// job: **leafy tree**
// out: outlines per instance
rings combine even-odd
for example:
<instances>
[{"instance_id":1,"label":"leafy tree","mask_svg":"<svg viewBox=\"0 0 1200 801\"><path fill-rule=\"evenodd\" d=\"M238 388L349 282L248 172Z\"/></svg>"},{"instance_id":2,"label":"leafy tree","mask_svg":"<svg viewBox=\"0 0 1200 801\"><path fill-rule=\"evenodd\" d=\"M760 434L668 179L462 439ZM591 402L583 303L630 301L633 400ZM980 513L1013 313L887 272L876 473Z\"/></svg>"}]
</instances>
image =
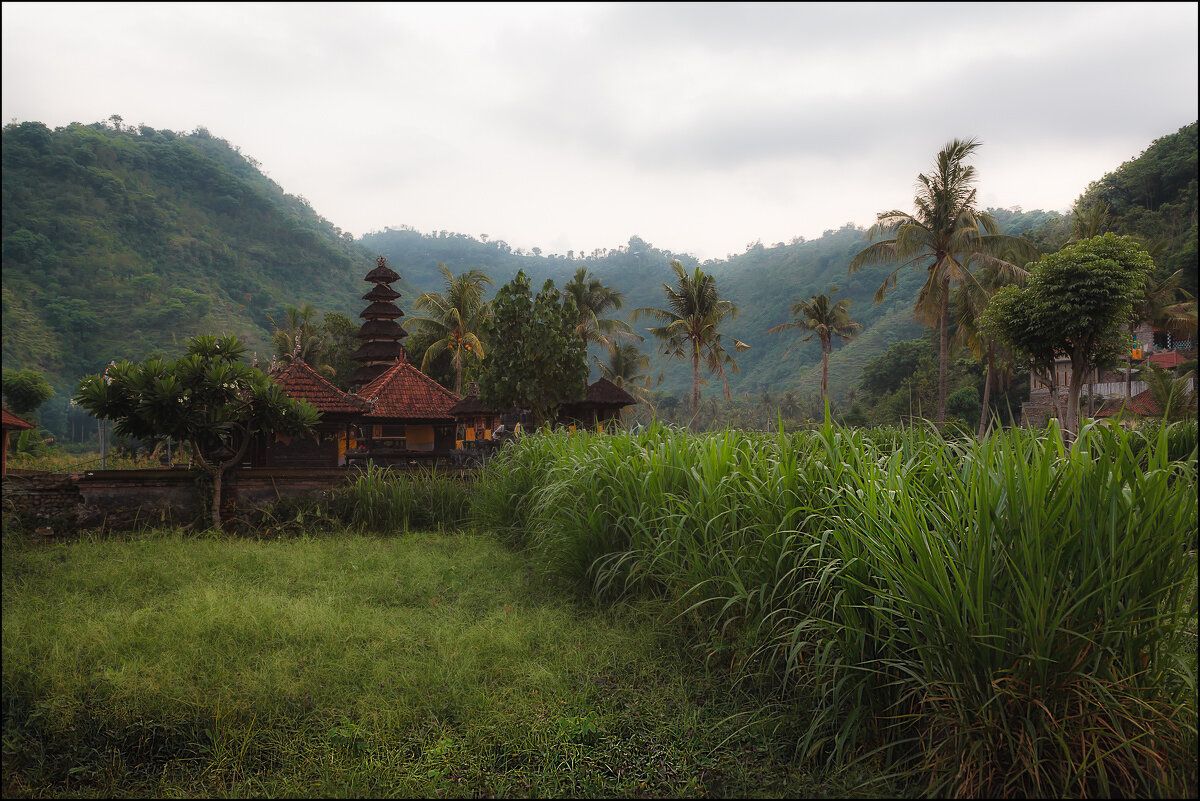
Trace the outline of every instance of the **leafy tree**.
<instances>
[{"instance_id":1,"label":"leafy tree","mask_svg":"<svg viewBox=\"0 0 1200 801\"><path fill-rule=\"evenodd\" d=\"M480 400L491 408L504 409L516 406L531 409L538 425L550 419L560 404L579 400L583 397L588 369L584 347L575 330L578 320L578 311L572 298L557 291L552 280L547 280L536 297L531 297L529 278L520 270L514 279L500 288L492 303L492 313L482 327L491 347L480 377Z\"/></svg>"},{"instance_id":2,"label":"leafy tree","mask_svg":"<svg viewBox=\"0 0 1200 801\"><path fill-rule=\"evenodd\" d=\"M222 482L226 472L240 463L254 435L278 433L297 435L311 433L320 416L316 409L307 403L290 398L263 372L240 362L247 349L235 336L197 336L188 343L186 356L173 362L155 358L136 364L124 360L111 366L105 374L89 375L81 381L74 401L98 418L115 420L115 435L147 440L169 437L191 443L199 467L212 476L213 488L211 515L213 529L221 529L220 512Z\"/></svg>"},{"instance_id":3,"label":"leafy tree","mask_svg":"<svg viewBox=\"0 0 1200 801\"><path fill-rule=\"evenodd\" d=\"M997 256L1003 248L1033 260L1038 255L1035 247L1024 239L1000 234L994 217L976 208L975 170L964 162L981 144L975 138L965 141L954 139L939 152L932 175L918 174L918 193L914 199L915 213L894 210L878 214L876 223L868 232L868 240L877 240L856 255L849 264L848 272L853 273L868 265L880 263L899 265L882 283L875 296L876 304L882 301L888 289L895 286L898 273L906 267L924 265L928 270L927 280L918 295L915 311L917 319L926 325L936 325L940 334L936 420L944 422L949 358L949 306L951 281L972 280L964 265L970 256L1015 276L1024 275L1021 269Z\"/></svg>"},{"instance_id":4,"label":"leafy tree","mask_svg":"<svg viewBox=\"0 0 1200 801\"><path fill-rule=\"evenodd\" d=\"M24 416L33 414L41 405L55 395L54 390L40 372L30 369L17 371L3 370L2 377L3 396L6 407L16 414Z\"/></svg>"},{"instance_id":5,"label":"leafy tree","mask_svg":"<svg viewBox=\"0 0 1200 801\"><path fill-rule=\"evenodd\" d=\"M415 300L415 309L428 311L428 316L411 318L414 322L433 339L425 348L422 360L422 370L427 372L438 355L449 351L455 371L454 392L461 395L465 362L469 359L478 362L487 357L480 335L489 314L489 306L483 299L483 284L492 285L492 279L478 270L474 269L454 277L444 263L438 267L445 281L446 294L438 292L424 293Z\"/></svg>"},{"instance_id":6,"label":"leafy tree","mask_svg":"<svg viewBox=\"0 0 1200 801\"><path fill-rule=\"evenodd\" d=\"M1072 370L1063 422L1064 431L1073 434L1078 427L1080 390L1089 371L1110 367L1131 344L1125 328L1134 312L1133 307L1155 265L1146 250L1130 238L1110 233L1066 247L1041 259L1023 287L1007 286L996 292L983 319L985 332L1003 341L1017 352L1027 355L1037 369L1052 373L1057 354L1064 353L1070 358Z\"/></svg>"},{"instance_id":7,"label":"leafy tree","mask_svg":"<svg viewBox=\"0 0 1200 801\"><path fill-rule=\"evenodd\" d=\"M349 388L347 380L360 365L351 356L362 342L357 337L359 328L348 316L339 312L327 312L320 327L320 335L325 345L325 355L323 361L333 368L332 382L344 390Z\"/></svg>"},{"instance_id":8,"label":"leafy tree","mask_svg":"<svg viewBox=\"0 0 1200 801\"><path fill-rule=\"evenodd\" d=\"M952 293L954 314L955 332L952 338L952 344L967 347L975 357L984 361L986 365L982 403L978 404L979 414L977 437L981 441L985 436L990 402L993 388L1007 389L1011 381L1013 364L1011 352L983 330L983 315L992 297L998 289L1010 283L1010 275L992 265L987 265L980 270L973 280L961 283Z\"/></svg>"},{"instance_id":9,"label":"leafy tree","mask_svg":"<svg viewBox=\"0 0 1200 801\"><path fill-rule=\"evenodd\" d=\"M700 408L700 362L703 357L708 371L718 373L723 381L727 401L731 396L725 374L725 366L736 372L738 368L735 359L725 351L719 327L723 321L737 316L739 309L730 301L720 299L713 277L697 267L690 276L679 261L672 261L670 265L678 280L675 287L664 284L663 289L667 297L667 308L645 307L634 310L632 317L635 321L647 317L657 320L661 325L646 329L663 342L661 351L670 358L690 358L692 365L692 427L697 427ZM746 351L750 346L733 338L734 352Z\"/></svg>"},{"instance_id":10,"label":"leafy tree","mask_svg":"<svg viewBox=\"0 0 1200 801\"><path fill-rule=\"evenodd\" d=\"M279 325L272 316L266 315L274 328L272 335L272 344L274 348L274 358L281 363L288 363L295 359L301 360L320 372L328 376L334 374L334 368L325 362L326 341L321 326L317 321L317 310L310 304L306 304L302 307L288 305L285 309L284 325Z\"/></svg>"},{"instance_id":11,"label":"leafy tree","mask_svg":"<svg viewBox=\"0 0 1200 801\"><path fill-rule=\"evenodd\" d=\"M776 333L788 329L796 329L811 332L800 341L808 342L815 336L820 343L822 356L821 404L827 403L828 387L828 356L832 349L832 341L835 336L846 341L862 330L862 325L850 319L849 311L850 299L844 298L833 304L829 295L813 295L808 300L796 299L791 308L795 321L778 325L768 329L767 333ZM831 289L831 294L836 294L837 286Z\"/></svg>"}]
</instances>

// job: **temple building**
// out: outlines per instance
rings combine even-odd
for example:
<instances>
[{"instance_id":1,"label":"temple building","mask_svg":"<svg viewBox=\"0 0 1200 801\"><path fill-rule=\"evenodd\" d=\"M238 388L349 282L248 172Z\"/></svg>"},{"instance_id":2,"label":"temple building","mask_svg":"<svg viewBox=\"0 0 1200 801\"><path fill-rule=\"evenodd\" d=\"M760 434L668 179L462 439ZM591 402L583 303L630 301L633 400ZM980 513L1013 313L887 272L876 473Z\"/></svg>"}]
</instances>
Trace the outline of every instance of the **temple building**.
<instances>
[{"instance_id":1,"label":"temple building","mask_svg":"<svg viewBox=\"0 0 1200 801\"><path fill-rule=\"evenodd\" d=\"M386 259L379 255L376 266L363 279L376 285L361 298L370 304L358 315L365 320L357 336L364 342L350 357L362 365L350 376L349 383L355 387L365 386L389 369L398 359L406 357L401 340L408 334L397 320L405 314L395 302L401 295L389 285L400 279L399 275L387 266Z\"/></svg>"}]
</instances>

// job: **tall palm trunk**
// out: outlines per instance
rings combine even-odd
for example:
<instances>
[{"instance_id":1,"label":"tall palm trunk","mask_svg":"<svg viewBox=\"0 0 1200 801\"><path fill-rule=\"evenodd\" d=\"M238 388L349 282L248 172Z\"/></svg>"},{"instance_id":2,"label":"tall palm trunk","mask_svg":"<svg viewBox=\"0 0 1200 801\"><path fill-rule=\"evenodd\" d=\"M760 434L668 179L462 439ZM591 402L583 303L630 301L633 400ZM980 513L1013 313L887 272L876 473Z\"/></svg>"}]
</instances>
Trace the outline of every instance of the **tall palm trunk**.
<instances>
[{"instance_id":1,"label":"tall palm trunk","mask_svg":"<svg viewBox=\"0 0 1200 801\"><path fill-rule=\"evenodd\" d=\"M700 398L699 371L699 347L693 342L693 403L692 430L698 430L698 417Z\"/></svg>"},{"instance_id":2,"label":"tall palm trunk","mask_svg":"<svg viewBox=\"0 0 1200 801\"><path fill-rule=\"evenodd\" d=\"M949 342L948 325L949 295L949 275L942 278L942 297L939 318L940 344L938 374L938 394L936 412L936 421L939 425L945 422L945 410L947 391L948 359Z\"/></svg>"},{"instance_id":3,"label":"tall palm trunk","mask_svg":"<svg viewBox=\"0 0 1200 801\"><path fill-rule=\"evenodd\" d=\"M988 410L992 385L994 378L994 346L989 343L987 358L987 369L985 377L985 386L977 437L979 441L983 441L986 430Z\"/></svg>"},{"instance_id":4,"label":"tall palm trunk","mask_svg":"<svg viewBox=\"0 0 1200 801\"><path fill-rule=\"evenodd\" d=\"M826 338L821 338L822 352L822 375L821 388L822 406L826 405L827 401L828 373L828 360L830 349L830 341Z\"/></svg>"}]
</instances>

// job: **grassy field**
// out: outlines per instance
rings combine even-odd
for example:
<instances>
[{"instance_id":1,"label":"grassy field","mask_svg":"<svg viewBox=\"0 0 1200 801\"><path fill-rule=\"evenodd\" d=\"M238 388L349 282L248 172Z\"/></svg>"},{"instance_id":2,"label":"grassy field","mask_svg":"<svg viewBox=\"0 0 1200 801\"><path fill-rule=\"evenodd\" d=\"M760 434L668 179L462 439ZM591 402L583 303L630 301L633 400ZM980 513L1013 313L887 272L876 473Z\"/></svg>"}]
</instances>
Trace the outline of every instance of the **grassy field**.
<instances>
[{"instance_id":1,"label":"grassy field","mask_svg":"<svg viewBox=\"0 0 1200 801\"><path fill-rule=\"evenodd\" d=\"M921 428L695 435L659 426L617 435L542 433L507 445L470 486L441 477L367 471L325 503L282 503L236 538L154 532L124 539L33 546L6 531L3 567L4 794L8 795L795 796L860 794L977 797L1196 796L1197 426L1192 422L1128 433L1105 425L1087 426L1070 446L1055 431L1002 430L981 443Z\"/></svg>"},{"instance_id":2,"label":"grassy field","mask_svg":"<svg viewBox=\"0 0 1200 801\"><path fill-rule=\"evenodd\" d=\"M372 537L340 532L314 538L261 542L155 532L124 540L29 546L9 537L3 556L4 797L210 796L783 796L845 793L847 786L792 771L774 727L757 714L760 702L735 691L675 647L670 628L647 611L583 609L539 578L526 561L487 537L457 533Z\"/></svg>"}]
</instances>

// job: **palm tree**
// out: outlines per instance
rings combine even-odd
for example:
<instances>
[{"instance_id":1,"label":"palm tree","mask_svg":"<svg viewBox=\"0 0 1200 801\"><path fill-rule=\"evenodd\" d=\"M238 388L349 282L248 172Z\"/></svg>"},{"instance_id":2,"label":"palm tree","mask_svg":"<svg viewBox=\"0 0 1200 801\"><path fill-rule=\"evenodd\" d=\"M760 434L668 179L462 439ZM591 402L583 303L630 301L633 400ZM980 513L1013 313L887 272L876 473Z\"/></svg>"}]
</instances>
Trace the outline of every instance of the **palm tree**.
<instances>
[{"instance_id":1,"label":"palm tree","mask_svg":"<svg viewBox=\"0 0 1200 801\"><path fill-rule=\"evenodd\" d=\"M603 317L606 312L620 309L624 300L623 294L617 290L604 286L600 280L589 274L586 268L579 268L571 281L566 284L562 291L564 296L573 298L580 315L576 330L584 342L585 350L589 344L598 344L613 351L616 339L630 338L643 339L635 334L629 324L622 321Z\"/></svg>"},{"instance_id":2,"label":"palm tree","mask_svg":"<svg viewBox=\"0 0 1200 801\"><path fill-rule=\"evenodd\" d=\"M479 335L482 325L489 312L488 305L483 299L483 284L492 284L492 279L475 268L455 277L443 263L437 267L445 279L445 293L435 292L422 294L414 302L415 309L427 311L429 316L412 318L414 322L435 339L426 349L422 361L422 371L427 371L436 357L443 351L450 351L455 371L454 393L461 395L465 362L469 358L482 361L486 354Z\"/></svg>"},{"instance_id":3,"label":"palm tree","mask_svg":"<svg viewBox=\"0 0 1200 801\"><path fill-rule=\"evenodd\" d=\"M1013 277L1024 276L1024 270L994 255L1005 247L1030 261L1039 257L1036 248L1024 239L999 234L997 225L992 216L976 208L975 170L964 161L981 143L974 139L963 141L954 139L939 152L932 175L918 174L918 190L914 200L915 214L894 210L877 214L877 223L867 232L872 243L853 258L848 268L850 274L872 264L899 264L897 268L886 277L874 297L876 303L882 302L887 290L894 287L900 270L909 266L926 266L928 275L915 307L917 319L926 324L937 324L940 334L937 422L944 422L948 363L948 324L951 281L973 280L963 265L972 254L983 263L990 263Z\"/></svg>"},{"instance_id":4,"label":"palm tree","mask_svg":"<svg viewBox=\"0 0 1200 801\"><path fill-rule=\"evenodd\" d=\"M1196 397L1196 392L1189 388L1189 382L1194 376L1194 372L1189 371L1178 378L1169 370L1153 365L1149 365L1138 375L1146 384L1151 396L1158 406L1160 413L1169 421L1183 420L1193 415L1190 408Z\"/></svg>"},{"instance_id":5,"label":"palm tree","mask_svg":"<svg viewBox=\"0 0 1200 801\"><path fill-rule=\"evenodd\" d=\"M846 342L862 329L861 324L851 320L849 314L850 299L844 298L833 304L829 295L813 295L807 300L795 299L790 312L798 319L792 322L781 324L768 329L767 333L776 333L788 329L796 329L811 332L800 341L807 342L815 336L821 344L822 358L821 400L823 406L827 401L828 373L828 356L832 349L832 340L835 336ZM836 294L838 288L834 285L830 294ZM784 354L785 359L791 350Z\"/></svg>"},{"instance_id":6,"label":"palm tree","mask_svg":"<svg viewBox=\"0 0 1200 801\"><path fill-rule=\"evenodd\" d=\"M284 324L280 325L269 313L267 317L275 329L272 334L272 344L274 348L274 363L286 363L300 359L320 372L330 376L335 372L332 366L324 363L325 353L327 345L319 324L315 319L318 311L310 304L306 304L302 307L286 306Z\"/></svg>"},{"instance_id":7,"label":"palm tree","mask_svg":"<svg viewBox=\"0 0 1200 801\"><path fill-rule=\"evenodd\" d=\"M679 261L672 261L670 265L678 280L676 286L662 285L667 297L667 308L645 307L634 310L631 317L635 321L647 317L657 320L661 325L646 329L662 341L662 352L670 358L691 358L693 381L692 427L696 428L700 409L700 361L703 356L707 370L720 374L724 383L726 399L731 398L724 365L737 372L736 360L725 351L719 326L727 318L735 318L739 309L730 301L720 299L713 277L697 267L689 276ZM744 343L733 338L734 352L742 352L750 347Z\"/></svg>"},{"instance_id":8,"label":"palm tree","mask_svg":"<svg viewBox=\"0 0 1200 801\"><path fill-rule=\"evenodd\" d=\"M952 294L953 305L955 313L955 333L952 339L952 345L968 347L976 358L985 360L987 366L984 391L977 437L981 442L986 432L988 408L993 387L1007 386L1011 378L1012 356L1002 344L987 335L981 327L983 313L995 292L1008 283L1005 273L990 265L981 270L974 280L961 283Z\"/></svg>"},{"instance_id":9,"label":"palm tree","mask_svg":"<svg viewBox=\"0 0 1200 801\"><path fill-rule=\"evenodd\" d=\"M649 391L651 386L650 363L649 356L642 354L636 344L614 344L607 362L596 361L603 377L625 390L639 402L651 406ZM654 383L660 383L663 376L660 374Z\"/></svg>"}]
</instances>

